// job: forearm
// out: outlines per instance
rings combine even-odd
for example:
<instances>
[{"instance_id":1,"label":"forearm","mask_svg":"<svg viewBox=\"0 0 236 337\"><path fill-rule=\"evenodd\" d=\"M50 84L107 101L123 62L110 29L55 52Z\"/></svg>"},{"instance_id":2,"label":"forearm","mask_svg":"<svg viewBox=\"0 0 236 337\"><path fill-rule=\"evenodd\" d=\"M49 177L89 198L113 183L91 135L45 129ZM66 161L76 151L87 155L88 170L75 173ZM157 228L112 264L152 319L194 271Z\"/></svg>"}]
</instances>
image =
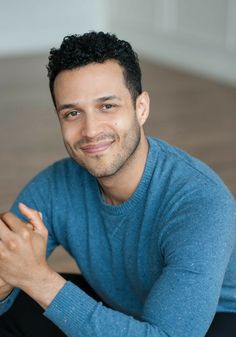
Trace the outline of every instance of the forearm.
<instances>
[{"instance_id":1,"label":"forearm","mask_svg":"<svg viewBox=\"0 0 236 337\"><path fill-rule=\"evenodd\" d=\"M66 280L56 272L46 265L36 273L32 273L34 275L27 280L23 281L25 282L19 287L39 304L45 310L50 304L54 298L64 285L66 282Z\"/></svg>"},{"instance_id":2,"label":"forearm","mask_svg":"<svg viewBox=\"0 0 236 337\"><path fill-rule=\"evenodd\" d=\"M129 336L136 337L167 337L168 335L158 326L154 324L133 318L133 317L112 309L106 307L99 303L89 296L82 290L71 282L67 282L48 307L44 313L44 315L52 321L67 335L73 337L86 337L93 336L116 337L125 337Z\"/></svg>"}]
</instances>

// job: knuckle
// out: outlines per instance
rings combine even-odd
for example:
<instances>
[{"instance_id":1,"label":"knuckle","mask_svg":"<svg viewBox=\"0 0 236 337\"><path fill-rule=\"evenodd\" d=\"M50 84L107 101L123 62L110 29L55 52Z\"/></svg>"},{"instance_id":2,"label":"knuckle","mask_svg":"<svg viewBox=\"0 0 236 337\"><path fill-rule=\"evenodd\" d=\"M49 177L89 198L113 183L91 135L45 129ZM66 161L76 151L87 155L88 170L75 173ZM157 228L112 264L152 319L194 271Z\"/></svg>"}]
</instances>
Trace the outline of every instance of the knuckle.
<instances>
[{"instance_id":1,"label":"knuckle","mask_svg":"<svg viewBox=\"0 0 236 337\"><path fill-rule=\"evenodd\" d=\"M8 245L9 250L14 251L17 249L17 244L15 240L9 240L7 243L7 247Z\"/></svg>"},{"instance_id":2,"label":"knuckle","mask_svg":"<svg viewBox=\"0 0 236 337\"><path fill-rule=\"evenodd\" d=\"M35 217L39 216L38 215L38 211L34 209L32 209L32 215Z\"/></svg>"},{"instance_id":3,"label":"knuckle","mask_svg":"<svg viewBox=\"0 0 236 337\"><path fill-rule=\"evenodd\" d=\"M26 227L31 230L33 230L33 225L30 223L26 223Z\"/></svg>"},{"instance_id":4,"label":"knuckle","mask_svg":"<svg viewBox=\"0 0 236 337\"><path fill-rule=\"evenodd\" d=\"M2 250L0 250L0 259L3 260L5 259L6 255L6 253Z\"/></svg>"},{"instance_id":5,"label":"knuckle","mask_svg":"<svg viewBox=\"0 0 236 337\"><path fill-rule=\"evenodd\" d=\"M30 233L28 229L26 228L25 227L22 231L22 238L26 240L28 240L30 237Z\"/></svg>"},{"instance_id":6,"label":"knuckle","mask_svg":"<svg viewBox=\"0 0 236 337\"><path fill-rule=\"evenodd\" d=\"M32 210L30 215L30 219L33 220L37 219L37 212L34 210Z\"/></svg>"}]
</instances>

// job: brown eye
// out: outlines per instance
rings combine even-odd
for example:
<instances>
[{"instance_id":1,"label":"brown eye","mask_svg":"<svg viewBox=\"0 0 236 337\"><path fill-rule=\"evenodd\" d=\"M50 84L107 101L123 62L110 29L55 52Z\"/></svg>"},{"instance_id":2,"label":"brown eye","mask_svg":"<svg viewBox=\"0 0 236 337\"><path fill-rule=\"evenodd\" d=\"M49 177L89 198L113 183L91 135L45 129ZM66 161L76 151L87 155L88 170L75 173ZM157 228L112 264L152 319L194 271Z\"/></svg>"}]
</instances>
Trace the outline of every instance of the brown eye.
<instances>
[{"instance_id":1,"label":"brown eye","mask_svg":"<svg viewBox=\"0 0 236 337\"><path fill-rule=\"evenodd\" d=\"M114 105L112 104L104 104L103 107L104 110L108 110L112 108L113 108Z\"/></svg>"},{"instance_id":2,"label":"brown eye","mask_svg":"<svg viewBox=\"0 0 236 337\"><path fill-rule=\"evenodd\" d=\"M78 117L80 114L80 112L75 110L76 111L71 111L67 113L64 115L64 119L72 119Z\"/></svg>"}]
</instances>

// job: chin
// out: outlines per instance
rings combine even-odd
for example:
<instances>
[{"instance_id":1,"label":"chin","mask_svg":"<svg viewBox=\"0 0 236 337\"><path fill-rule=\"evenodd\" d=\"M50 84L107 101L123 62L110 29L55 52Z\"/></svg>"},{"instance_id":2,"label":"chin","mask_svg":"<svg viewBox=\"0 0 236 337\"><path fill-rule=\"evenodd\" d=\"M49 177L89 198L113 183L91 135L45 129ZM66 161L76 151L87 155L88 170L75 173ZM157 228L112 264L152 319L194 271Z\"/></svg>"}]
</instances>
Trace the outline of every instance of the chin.
<instances>
[{"instance_id":1,"label":"chin","mask_svg":"<svg viewBox=\"0 0 236 337\"><path fill-rule=\"evenodd\" d=\"M106 170L101 171L99 170L89 170L87 167L88 172L92 175L97 178L107 178L112 176L116 174L115 173L118 171Z\"/></svg>"},{"instance_id":2,"label":"chin","mask_svg":"<svg viewBox=\"0 0 236 337\"><path fill-rule=\"evenodd\" d=\"M83 167L93 176L97 178L108 178L113 176L124 167L125 163L129 160L130 156L122 156L120 153L114 157L112 162L111 160L111 156L108 160L108 158L103 158L102 156L98 156L92 159L94 160L92 161L88 160L82 161L84 160L79 160L79 158L74 156L74 158L79 165ZM95 158L96 161L94 161Z\"/></svg>"},{"instance_id":3,"label":"chin","mask_svg":"<svg viewBox=\"0 0 236 337\"><path fill-rule=\"evenodd\" d=\"M114 176L122 167L123 166L120 162L119 165L112 165L101 167L101 165L99 169L99 167L89 167L85 165L84 166L85 169L92 175L97 178L106 178Z\"/></svg>"}]
</instances>

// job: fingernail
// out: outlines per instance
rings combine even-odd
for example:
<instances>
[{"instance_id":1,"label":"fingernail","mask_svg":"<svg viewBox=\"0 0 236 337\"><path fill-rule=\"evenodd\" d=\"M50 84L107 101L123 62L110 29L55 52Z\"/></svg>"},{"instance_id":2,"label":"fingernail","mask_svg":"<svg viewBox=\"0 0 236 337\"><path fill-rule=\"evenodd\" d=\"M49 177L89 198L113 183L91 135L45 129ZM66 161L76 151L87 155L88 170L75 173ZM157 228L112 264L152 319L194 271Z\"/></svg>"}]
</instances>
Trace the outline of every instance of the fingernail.
<instances>
[{"instance_id":1,"label":"fingernail","mask_svg":"<svg viewBox=\"0 0 236 337\"><path fill-rule=\"evenodd\" d=\"M25 203L19 202L18 206L28 207L24 204Z\"/></svg>"}]
</instances>

